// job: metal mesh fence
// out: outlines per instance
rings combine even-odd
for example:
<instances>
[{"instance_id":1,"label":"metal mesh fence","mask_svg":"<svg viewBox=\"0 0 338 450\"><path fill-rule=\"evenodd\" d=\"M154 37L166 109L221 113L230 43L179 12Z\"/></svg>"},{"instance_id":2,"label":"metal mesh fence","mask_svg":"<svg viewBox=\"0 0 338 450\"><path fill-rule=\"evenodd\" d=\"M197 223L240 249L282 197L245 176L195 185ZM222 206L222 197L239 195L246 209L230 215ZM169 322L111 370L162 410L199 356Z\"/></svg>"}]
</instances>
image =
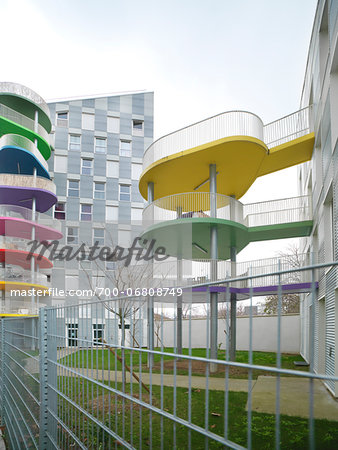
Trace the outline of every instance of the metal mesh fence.
<instances>
[{"instance_id":1,"label":"metal mesh fence","mask_svg":"<svg viewBox=\"0 0 338 450\"><path fill-rule=\"evenodd\" d=\"M337 419L331 398L322 383L337 384L338 378L313 371L314 351L307 359L308 367L299 355L286 355L281 352L282 343L289 333L282 328L282 280L284 272L278 272L276 327L271 331L277 335L275 352L258 353L254 348L255 318L252 313L256 300L251 289L249 298L248 337L247 350L237 351L237 361L230 361L230 304L230 280L204 284L208 290L219 286L219 320L224 320L224 333L218 339L217 359L210 359L210 333L214 323L207 303L199 306L204 321L197 333L206 335L203 348L194 348L196 328L194 324L194 287L184 291L182 301L172 298L127 297L59 307L42 308L38 317L1 319L0 324L0 384L1 418L9 448L113 449L122 446L128 448L315 448L321 448L326 439L329 449L338 445ZM316 272L319 265L294 270L311 273L312 286L304 295L311 303L308 340L310 349L314 349L317 293ZM172 346L167 346L166 325L171 320ZM258 278L271 275L249 276L244 277L250 287ZM306 366L296 368L293 363L296 359ZM325 390L328 407L322 407Z\"/></svg>"}]
</instances>

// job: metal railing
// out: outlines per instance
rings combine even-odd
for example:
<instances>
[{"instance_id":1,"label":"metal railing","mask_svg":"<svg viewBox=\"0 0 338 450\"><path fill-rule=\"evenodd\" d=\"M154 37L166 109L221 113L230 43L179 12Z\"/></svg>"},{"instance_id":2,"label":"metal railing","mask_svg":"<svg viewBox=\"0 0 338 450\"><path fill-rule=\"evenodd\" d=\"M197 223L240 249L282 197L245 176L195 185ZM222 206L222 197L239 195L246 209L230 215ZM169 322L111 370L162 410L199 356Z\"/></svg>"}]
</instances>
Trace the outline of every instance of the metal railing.
<instances>
[{"instance_id":1,"label":"metal railing","mask_svg":"<svg viewBox=\"0 0 338 450\"><path fill-rule=\"evenodd\" d=\"M0 139L0 148L8 146L16 146L27 150L35 156L38 160L41 165L48 171L48 164L41 154L37 147L33 142L26 138L26 137L14 134L5 134Z\"/></svg>"},{"instance_id":2,"label":"metal railing","mask_svg":"<svg viewBox=\"0 0 338 450\"><path fill-rule=\"evenodd\" d=\"M162 137L150 145L144 154L143 161L143 170L156 161L164 157L211 142L227 137L234 136L249 136L263 141L263 124L260 118L256 115L252 113L244 111L230 111L212 117L181 129Z\"/></svg>"},{"instance_id":3,"label":"metal railing","mask_svg":"<svg viewBox=\"0 0 338 450\"><path fill-rule=\"evenodd\" d=\"M0 268L0 280L2 281L16 283L16 282L21 283L28 283L42 285L49 289L51 285L47 278L47 275L40 273L34 273L34 275L28 270L21 269L20 267L13 266L9 268L6 265L6 269Z\"/></svg>"},{"instance_id":4,"label":"metal railing","mask_svg":"<svg viewBox=\"0 0 338 450\"><path fill-rule=\"evenodd\" d=\"M189 192L191 193L175 194L158 199L146 206L143 212L143 223L146 227L156 223L170 220L194 218L210 218L210 202L216 198L217 210L217 218L221 219L230 220L250 227L257 226L271 225L312 220L312 203L311 196L302 196L276 200L247 204L243 204L239 201L225 195L219 194L212 194L205 192Z\"/></svg>"},{"instance_id":5,"label":"metal railing","mask_svg":"<svg viewBox=\"0 0 338 450\"><path fill-rule=\"evenodd\" d=\"M308 359L309 371L294 370L287 365L280 346L290 331L283 328L282 297L278 295L275 335L275 360L270 357L258 365L254 342L264 325L253 317L253 296L249 299L248 338L248 351L240 353L241 362L230 361L229 357L230 293L226 297L222 314L225 330L219 337L219 344L226 350L218 350L218 359L210 359L209 328L205 336L205 348L194 349L194 329L201 334L202 330L195 327L192 318L192 297L184 298L187 314L184 324L185 351L180 351L178 345L179 330L182 324L178 307L172 311L171 318L174 323L174 346L165 349L165 305L159 306L155 315L152 304L146 297L109 299L72 306L41 308L38 318L0 319L0 389L1 423L10 448L109 449L122 445L126 448L212 448L217 445L232 448L293 448L295 438L311 448L320 447L324 433L334 449L337 442L336 418L332 416L326 422L319 420L332 411L332 399L320 382L338 382L338 377L314 371L313 355ZM314 402L318 394L327 407L318 409ZM313 281L309 298L316 304L316 289ZM206 323L213 323L208 305L205 309ZM315 307L311 308L310 324L315 327ZM156 349L153 341L147 337L147 327L156 338ZM282 397L290 390L289 385L293 391L286 404ZM313 274L317 265L300 269ZM258 276L245 276L248 286ZM314 347L314 333L309 334L309 343ZM285 270L271 275L284 276ZM226 278L222 284L227 285L231 280Z\"/></svg>"},{"instance_id":6,"label":"metal railing","mask_svg":"<svg viewBox=\"0 0 338 450\"><path fill-rule=\"evenodd\" d=\"M143 212L143 223L149 227L153 223L169 220L189 218L197 218L210 217L210 203L216 200L217 210L217 218L235 221L243 224L243 205L238 201L228 196L220 194L211 194L207 192L188 192L190 193L176 194L157 199L146 207Z\"/></svg>"},{"instance_id":7,"label":"metal railing","mask_svg":"<svg viewBox=\"0 0 338 450\"><path fill-rule=\"evenodd\" d=\"M234 136L246 136L258 139L267 145L269 149L303 136L311 132L313 127L311 120L312 106L309 106L286 116L268 124L264 125L259 117L252 113L244 111L231 111L220 114L186 127L162 137L151 144L145 152L143 160L143 170L145 170L153 163L165 157L224 138Z\"/></svg>"},{"instance_id":8,"label":"metal railing","mask_svg":"<svg viewBox=\"0 0 338 450\"><path fill-rule=\"evenodd\" d=\"M277 146L286 143L310 133L312 130L311 118L312 106L307 107L302 109L270 123L264 126L264 141L269 149Z\"/></svg>"},{"instance_id":9,"label":"metal railing","mask_svg":"<svg viewBox=\"0 0 338 450\"><path fill-rule=\"evenodd\" d=\"M5 217L14 218L31 222L36 223L40 225L52 228L60 232L62 227L62 225L60 221L45 213L37 212L33 213L31 209L19 206L13 205L0 204L0 218ZM5 234L6 236L6 229L9 230L6 225ZM7 226L10 227L10 225Z\"/></svg>"},{"instance_id":10,"label":"metal railing","mask_svg":"<svg viewBox=\"0 0 338 450\"><path fill-rule=\"evenodd\" d=\"M294 197L282 199L261 202L248 204L243 205L243 212L247 226L253 227L254 226L260 226L303 221L312 220L312 201L311 196L300 196L298 197Z\"/></svg>"},{"instance_id":11,"label":"metal railing","mask_svg":"<svg viewBox=\"0 0 338 450\"><path fill-rule=\"evenodd\" d=\"M34 132L35 132L35 124L33 120L26 116L20 113L5 105L0 104L0 116L1 116L14 122L17 124L22 126ZM44 127L38 124L37 130L37 134L43 138L49 144L49 134Z\"/></svg>"},{"instance_id":12,"label":"metal railing","mask_svg":"<svg viewBox=\"0 0 338 450\"><path fill-rule=\"evenodd\" d=\"M26 98L32 102L38 105L45 113L50 118L50 112L48 106L45 101L41 96L31 89L23 85L17 83L7 82L0 82L0 93L9 93L17 95Z\"/></svg>"},{"instance_id":13,"label":"metal railing","mask_svg":"<svg viewBox=\"0 0 338 450\"><path fill-rule=\"evenodd\" d=\"M5 186L25 187L32 188L38 188L47 190L55 194L56 192L56 186L53 181L43 177L30 175L16 174L12 174L0 173L0 185Z\"/></svg>"},{"instance_id":14,"label":"metal railing","mask_svg":"<svg viewBox=\"0 0 338 450\"><path fill-rule=\"evenodd\" d=\"M138 269L145 273L151 273L151 276L143 278L144 287L148 287L156 285L175 286L184 286L198 284L211 281L222 280L229 277L231 273L235 273L239 277L245 277L249 274L254 275L262 275L265 277L255 279L252 285L255 287L277 285L279 281L277 276L265 276L264 275L282 270L286 271L310 265L310 257L308 253L301 253L296 252L277 257L233 263L229 260L219 260L215 261L217 267L216 278L212 279L211 274L211 259L201 259L192 261L171 259L163 262L157 262L145 264L141 264ZM284 276L281 281L285 285L296 283L301 283L310 282L310 273L292 272L292 276ZM236 287L245 288L249 286L246 278L245 280L236 283ZM314 259L311 262L315 262L318 256L314 255Z\"/></svg>"}]
</instances>

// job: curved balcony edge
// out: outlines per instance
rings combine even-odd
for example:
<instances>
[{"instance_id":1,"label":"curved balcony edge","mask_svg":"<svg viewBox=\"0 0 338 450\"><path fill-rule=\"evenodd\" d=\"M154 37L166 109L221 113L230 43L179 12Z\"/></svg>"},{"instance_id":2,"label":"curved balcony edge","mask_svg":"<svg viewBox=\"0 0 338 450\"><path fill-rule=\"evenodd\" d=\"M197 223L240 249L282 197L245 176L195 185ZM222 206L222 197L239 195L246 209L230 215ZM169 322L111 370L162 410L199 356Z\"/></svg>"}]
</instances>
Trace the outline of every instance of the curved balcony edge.
<instances>
[{"instance_id":1,"label":"curved balcony edge","mask_svg":"<svg viewBox=\"0 0 338 450\"><path fill-rule=\"evenodd\" d=\"M51 124L49 107L42 97L34 91L26 86L17 83L7 82L0 82L0 103L4 102L10 106L14 107L26 112L33 118L35 110L38 109L39 113L39 122L45 129L50 134L52 124Z\"/></svg>"}]
</instances>

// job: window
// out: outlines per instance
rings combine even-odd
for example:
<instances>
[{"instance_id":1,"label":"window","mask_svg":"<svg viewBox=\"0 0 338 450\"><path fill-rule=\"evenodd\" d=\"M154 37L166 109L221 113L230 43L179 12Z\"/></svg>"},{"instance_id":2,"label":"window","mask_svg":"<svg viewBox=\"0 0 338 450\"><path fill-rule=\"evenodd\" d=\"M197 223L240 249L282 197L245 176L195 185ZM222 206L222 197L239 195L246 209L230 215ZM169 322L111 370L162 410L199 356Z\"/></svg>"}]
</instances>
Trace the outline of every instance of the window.
<instances>
[{"instance_id":1,"label":"window","mask_svg":"<svg viewBox=\"0 0 338 450\"><path fill-rule=\"evenodd\" d=\"M115 270L116 266L116 262L114 261L106 261L106 270L112 271Z\"/></svg>"},{"instance_id":2,"label":"window","mask_svg":"<svg viewBox=\"0 0 338 450\"><path fill-rule=\"evenodd\" d=\"M100 324L96 323L98 324L93 324L93 344L96 345L102 344L104 337L104 324Z\"/></svg>"},{"instance_id":3,"label":"window","mask_svg":"<svg viewBox=\"0 0 338 450\"><path fill-rule=\"evenodd\" d=\"M97 199L105 199L105 183L99 182L95 182L94 185L94 198Z\"/></svg>"},{"instance_id":4,"label":"window","mask_svg":"<svg viewBox=\"0 0 338 450\"><path fill-rule=\"evenodd\" d=\"M56 155L54 159L54 171L56 172L67 173L67 157L65 156Z\"/></svg>"},{"instance_id":5,"label":"window","mask_svg":"<svg viewBox=\"0 0 338 450\"><path fill-rule=\"evenodd\" d=\"M82 128L88 130L94 130L95 118L94 114L82 113Z\"/></svg>"},{"instance_id":6,"label":"window","mask_svg":"<svg viewBox=\"0 0 338 450\"><path fill-rule=\"evenodd\" d=\"M118 221L118 207L116 206L107 206L106 209L106 221Z\"/></svg>"},{"instance_id":7,"label":"window","mask_svg":"<svg viewBox=\"0 0 338 450\"><path fill-rule=\"evenodd\" d=\"M93 173L93 160L91 159L82 159L81 164L81 174L84 175L92 175Z\"/></svg>"},{"instance_id":8,"label":"window","mask_svg":"<svg viewBox=\"0 0 338 450\"><path fill-rule=\"evenodd\" d=\"M80 220L85 221L91 221L92 219L92 205L86 204L81 204Z\"/></svg>"},{"instance_id":9,"label":"window","mask_svg":"<svg viewBox=\"0 0 338 450\"><path fill-rule=\"evenodd\" d=\"M66 276L65 279L65 287L67 291L72 290L77 290L79 286L79 281L78 277L74 276Z\"/></svg>"},{"instance_id":10,"label":"window","mask_svg":"<svg viewBox=\"0 0 338 450\"><path fill-rule=\"evenodd\" d=\"M96 137L95 140L95 152L98 153L106 153L107 146L107 142L105 138L100 138Z\"/></svg>"},{"instance_id":11,"label":"window","mask_svg":"<svg viewBox=\"0 0 338 450\"><path fill-rule=\"evenodd\" d=\"M102 228L94 228L93 235L93 237L94 245L96 241L100 247L104 245L104 231L106 231Z\"/></svg>"},{"instance_id":12,"label":"window","mask_svg":"<svg viewBox=\"0 0 338 450\"><path fill-rule=\"evenodd\" d=\"M144 122L141 120L137 120L135 119L131 122L133 122L133 135L142 136L144 135Z\"/></svg>"},{"instance_id":13,"label":"window","mask_svg":"<svg viewBox=\"0 0 338 450\"><path fill-rule=\"evenodd\" d=\"M109 177L118 178L119 176L119 163L116 161L107 161L106 170L106 176Z\"/></svg>"},{"instance_id":14,"label":"window","mask_svg":"<svg viewBox=\"0 0 338 450\"><path fill-rule=\"evenodd\" d=\"M108 115L107 120L107 132L115 133L119 133L120 129L120 119L117 117L109 117Z\"/></svg>"},{"instance_id":15,"label":"window","mask_svg":"<svg viewBox=\"0 0 338 450\"><path fill-rule=\"evenodd\" d=\"M131 155L131 141L121 140L120 143L120 156L130 157Z\"/></svg>"},{"instance_id":16,"label":"window","mask_svg":"<svg viewBox=\"0 0 338 450\"><path fill-rule=\"evenodd\" d=\"M138 164L132 163L131 176L132 179L135 180L139 180L142 172L142 164Z\"/></svg>"},{"instance_id":17,"label":"window","mask_svg":"<svg viewBox=\"0 0 338 450\"><path fill-rule=\"evenodd\" d=\"M119 200L122 201L130 201L130 185L126 185L122 184L120 185L119 186Z\"/></svg>"},{"instance_id":18,"label":"window","mask_svg":"<svg viewBox=\"0 0 338 450\"><path fill-rule=\"evenodd\" d=\"M68 196L75 197L79 197L79 181L77 180L68 180Z\"/></svg>"},{"instance_id":19,"label":"window","mask_svg":"<svg viewBox=\"0 0 338 450\"><path fill-rule=\"evenodd\" d=\"M67 227L67 235L66 240L67 244L78 244L78 228L72 227Z\"/></svg>"},{"instance_id":20,"label":"window","mask_svg":"<svg viewBox=\"0 0 338 450\"><path fill-rule=\"evenodd\" d=\"M68 125L68 112L66 111L62 111L64 112L58 112L57 115L57 126L62 127L67 127Z\"/></svg>"},{"instance_id":21,"label":"window","mask_svg":"<svg viewBox=\"0 0 338 450\"><path fill-rule=\"evenodd\" d=\"M138 222L142 221L142 213L143 209L139 208L131 208L131 221Z\"/></svg>"},{"instance_id":22,"label":"window","mask_svg":"<svg viewBox=\"0 0 338 450\"><path fill-rule=\"evenodd\" d=\"M69 135L69 150L74 151L80 151L81 142L80 141L80 135Z\"/></svg>"},{"instance_id":23,"label":"window","mask_svg":"<svg viewBox=\"0 0 338 450\"><path fill-rule=\"evenodd\" d=\"M65 210L65 204L63 203L56 203L54 207L54 218L60 220L65 220L65 215L66 217Z\"/></svg>"}]
</instances>

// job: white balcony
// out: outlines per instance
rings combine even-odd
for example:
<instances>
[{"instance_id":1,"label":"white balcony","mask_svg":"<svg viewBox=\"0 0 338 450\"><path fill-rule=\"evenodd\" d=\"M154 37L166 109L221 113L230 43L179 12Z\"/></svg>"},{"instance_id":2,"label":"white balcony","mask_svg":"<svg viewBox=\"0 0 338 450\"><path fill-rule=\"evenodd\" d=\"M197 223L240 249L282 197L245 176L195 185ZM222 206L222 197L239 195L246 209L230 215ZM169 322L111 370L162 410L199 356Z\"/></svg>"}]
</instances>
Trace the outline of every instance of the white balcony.
<instances>
[{"instance_id":1,"label":"white balcony","mask_svg":"<svg viewBox=\"0 0 338 450\"><path fill-rule=\"evenodd\" d=\"M178 219L205 218L210 218L210 200L216 196L217 212L217 218L235 222L250 227L282 224L307 221L312 219L311 196L306 196L294 197L290 198L249 204L243 204L239 201L225 195L200 192L189 192L191 193L177 194L157 199L146 207L143 212L143 226L148 227L156 223Z\"/></svg>"},{"instance_id":2,"label":"white balcony","mask_svg":"<svg viewBox=\"0 0 338 450\"><path fill-rule=\"evenodd\" d=\"M259 117L252 113L244 111L231 111L220 114L196 123L162 137L157 140L149 146L144 155L143 162L143 170L146 170L150 165L159 160L168 156L231 136L245 136L254 138L263 142L269 149L311 133L312 129L310 113L312 107L308 107L265 125Z\"/></svg>"}]
</instances>

